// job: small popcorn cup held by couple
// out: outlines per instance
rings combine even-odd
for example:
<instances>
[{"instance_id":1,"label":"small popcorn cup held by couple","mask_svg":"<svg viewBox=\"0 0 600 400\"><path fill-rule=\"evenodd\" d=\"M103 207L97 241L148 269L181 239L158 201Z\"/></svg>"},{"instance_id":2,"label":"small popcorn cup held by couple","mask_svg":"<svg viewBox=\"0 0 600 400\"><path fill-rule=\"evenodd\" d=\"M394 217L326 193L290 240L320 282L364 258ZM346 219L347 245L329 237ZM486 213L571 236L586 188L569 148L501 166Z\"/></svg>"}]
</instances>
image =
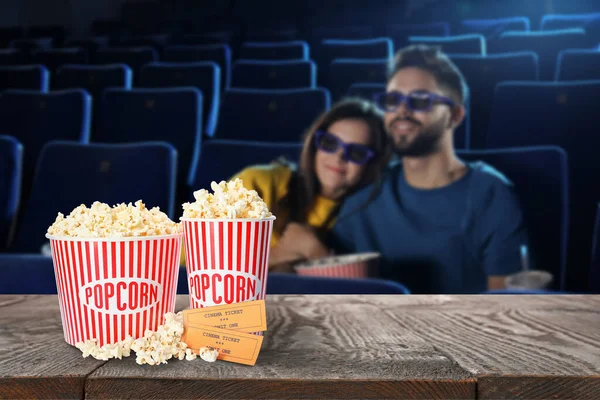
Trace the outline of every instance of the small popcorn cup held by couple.
<instances>
[{"instance_id":1,"label":"small popcorn cup held by couple","mask_svg":"<svg viewBox=\"0 0 600 400\"><path fill-rule=\"evenodd\" d=\"M303 276L326 277L338 278L355 279L374 278L378 277L378 270L381 253L360 253L358 254L352 254L328 257L299 263L294 267L297 274Z\"/></svg>"}]
</instances>

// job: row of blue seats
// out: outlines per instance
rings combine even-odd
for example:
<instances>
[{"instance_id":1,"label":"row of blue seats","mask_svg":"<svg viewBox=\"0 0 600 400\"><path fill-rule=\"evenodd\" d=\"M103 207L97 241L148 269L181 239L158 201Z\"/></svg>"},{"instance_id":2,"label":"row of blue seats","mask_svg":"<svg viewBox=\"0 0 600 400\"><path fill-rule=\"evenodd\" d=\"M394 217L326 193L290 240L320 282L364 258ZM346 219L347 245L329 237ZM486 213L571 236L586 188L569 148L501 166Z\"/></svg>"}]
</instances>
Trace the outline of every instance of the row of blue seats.
<instances>
[{"instance_id":1,"label":"row of blue seats","mask_svg":"<svg viewBox=\"0 0 600 400\"><path fill-rule=\"evenodd\" d=\"M318 114L329 108L331 103L328 91L323 89L273 90L232 89L225 91L222 100L218 100L218 91L213 91L211 100L194 88L172 88L168 89L106 89L97 104L93 140L100 142L115 142L149 140L170 140L181 153L181 179L193 179L198 146L202 139L203 101L210 103L212 110L218 104L218 114L213 110L208 114L207 132L213 132L215 138L297 142L304 130ZM569 130L576 123L581 131L598 125L597 114L591 111L598 103L594 93L600 86L599 81L567 82L504 82L488 89L495 92L493 105L489 109L490 123L486 131L476 133L487 148L521 145L554 144L569 148L574 142ZM33 165L43 143L52 139L75 140L85 142L90 141L92 112L90 96L80 89L46 93L8 90L0 94L0 132L11 134L24 141L28 149L28 165ZM370 92L383 90L382 84L364 84L351 86L351 93L368 97ZM522 98L531 101L520 108ZM155 75L162 76L160 67ZM595 140L591 136L589 140L592 145Z\"/></svg>"},{"instance_id":2,"label":"row of blue seats","mask_svg":"<svg viewBox=\"0 0 600 400\"><path fill-rule=\"evenodd\" d=\"M433 36L443 36L473 34L480 34L488 38L496 38L506 31L531 31L533 24L529 17L523 16L483 19L468 19L459 21L457 25L447 22L386 24L363 26L358 25L338 26L312 26L307 29L300 29L291 25L280 29L250 29L242 37L251 40L294 40L304 37L314 37L318 38L331 37L349 39L382 36L388 36L403 44L408 37L416 35ZM590 14L552 15L544 15L539 24L532 28L543 31L574 28L584 28L597 36L600 26L600 13L588 13ZM213 35L221 39L231 38L234 34L230 32L229 34Z\"/></svg>"},{"instance_id":3,"label":"row of blue seats","mask_svg":"<svg viewBox=\"0 0 600 400\"><path fill-rule=\"evenodd\" d=\"M308 26L304 29L299 29L297 24L288 24L284 27L279 29L259 28L250 28L242 35L248 40L258 41L283 40L293 40L303 36L310 36L320 38L328 37L345 38L384 36L395 38L405 38L412 35L437 36L449 36L451 31L455 34L467 34L474 33L481 34L489 38L498 36L506 31L530 31L533 25L530 18L525 16L503 18L481 19L471 19L461 20L453 28L449 22L394 24L382 24L378 26L324 26L320 25ZM541 30L552 30L570 28L584 28L590 30L598 29L600 18L600 13L589 13L587 14L556 14L544 15L535 27ZM12 27L0 29L0 46L5 45L16 39L44 37L51 37L55 45L61 45L67 36L67 30L60 26L42 26L27 28ZM120 35L128 31L132 31L132 26L127 27L127 23L140 19L136 12L135 18L122 21L98 21L92 25L92 31L98 34L111 34L116 33ZM196 41L229 41L235 33L225 28L225 32L208 32L187 36ZM171 21L166 30L171 32L177 40L181 40L181 35L186 31L184 22L179 23ZM162 27L153 26L154 31ZM238 26L236 31L240 32L242 27Z\"/></svg>"},{"instance_id":4,"label":"row of blue seats","mask_svg":"<svg viewBox=\"0 0 600 400\"><path fill-rule=\"evenodd\" d=\"M159 61L159 56L156 50L150 47L101 48L90 58L86 49L78 47L59 49L36 50L29 53L16 49L0 50L0 66L15 66L27 64L41 64L46 66L54 76L62 66L68 64L74 64L78 65L87 64L90 60L92 65L126 64L134 73L136 78L145 64ZM229 87L230 83L232 57L230 47L226 45L208 45L206 46L174 46L167 48L160 58L163 62L180 63L209 61L216 63L223 73L221 88Z\"/></svg>"},{"instance_id":5,"label":"row of blue seats","mask_svg":"<svg viewBox=\"0 0 600 400\"><path fill-rule=\"evenodd\" d=\"M216 57L217 52L202 54L202 48L197 53L188 48L180 50L192 52L190 57L170 57L161 64L156 61L152 49L107 49L106 54L108 58L101 60L101 64L125 64L143 76L143 66L159 65L166 67L170 65L194 62L213 62L217 64L224 79L219 85L220 90L230 87L273 89L283 89L315 87L317 80L317 66L313 61L302 56L294 59L294 45L287 48L274 47L273 52L282 60L260 60L261 53L247 54L253 59L238 59L231 67L223 50L223 57ZM113 82L109 78L114 76L114 72L108 73L106 79L102 74L103 69L95 65L85 65L85 58L71 57L77 55L77 49L60 49L60 50L40 52L28 60L21 60L21 64L35 64L44 65L48 71L43 71L19 65L0 67L5 77L0 83L0 89L10 88L48 90L51 81L54 89L73 87L66 85L79 84L101 84L106 80L105 86L121 86L125 77ZM332 54L333 58L326 69L333 86L338 79L346 83L345 92L351 83L362 82L375 82L380 83L385 81L388 64L392 54L390 49L374 53L380 57L366 57L360 53ZM504 69L503 80L515 79L520 73L520 62L524 56L529 59L525 75L532 76L530 72L535 67L535 80L539 77L539 55L533 52L489 54L488 56L449 53L460 69L466 64L464 73L470 84L471 80L469 65L473 64L482 71ZM559 52L554 70L554 81L600 79L600 47L595 49L566 49ZM85 83L69 77L78 70L82 70L95 75ZM170 74L183 80L183 73ZM11 52L0 53L0 65L2 62L2 55L11 55ZM303 54L304 50L299 46L297 55ZM50 70L57 83L50 79ZM126 76L127 72L120 72L121 76ZM231 74L233 82L227 82ZM144 81L141 75L137 81ZM174 86L177 82L172 79Z\"/></svg>"},{"instance_id":6,"label":"row of blue seats","mask_svg":"<svg viewBox=\"0 0 600 400\"><path fill-rule=\"evenodd\" d=\"M240 58L233 66L240 62L286 63L288 64L275 64L279 69L305 61L310 61L308 45L302 42L287 42L285 43L246 43ZM29 57L15 49L0 51L0 66L10 66L32 64L45 65L54 75L63 65L76 64L88 64L89 59L85 49L77 48L66 48L64 49L40 50L34 51ZM586 49L557 49L555 57L551 58L554 79L558 80L587 79L596 77L600 74L597 68L600 48ZM371 41L351 42L328 41L327 63L319 65L324 69L336 59L367 59L374 63L385 64L393 55L393 50L386 39L376 39ZM217 45L213 46L180 46L170 47L161 59L166 62L194 62L209 61L216 62L223 70L225 87L228 87L231 64L231 52L227 45ZM143 48L106 48L99 51L91 64L110 64L121 63L129 65L135 72L139 72L142 66L148 63L156 62L160 59L154 49L141 47ZM472 54L459 48L449 48L447 53L454 57L472 57L485 60L486 55ZM487 54L492 59L512 53ZM295 70L282 72L289 77ZM424 42L431 43L431 39L422 38ZM534 52L538 61L541 56Z\"/></svg>"},{"instance_id":7,"label":"row of blue seats","mask_svg":"<svg viewBox=\"0 0 600 400\"><path fill-rule=\"evenodd\" d=\"M37 253L45 242L44 233L59 212L66 213L78 205L101 201L112 204L143 199L149 207L158 206L170 215L174 216L174 207L180 208L175 197L177 151L170 145L163 142L142 142L126 144L85 144L59 141L46 144L40 156L30 197L21 209L21 221L11 251ZM564 288L569 220L568 166L566 153L558 147L531 147L520 149L504 149L484 151L463 151L458 154L466 160L484 160L502 170L514 183L523 202L532 239L533 254L537 255L534 264L552 272L557 279L557 288ZM299 159L301 144L212 140L203 144L198 166L198 173L191 184L194 189L208 188L212 180L225 180L248 165L268 163L282 156L294 161ZM4 203L9 205L4 214L14 216L17 208L19 187L19 160L22 149L15 140L6 137L3 160L8 160L5 175L12 177L12 186L4 189L1 193L13 193ZM8 233L15 223L9 220L3 232Z\"/></svg>"},{"instance_id":8,"label":"row of blue seats","mask_svg":"<svg viewBox=\"0 0 600 400\"><path fill-rule=\"evenodd\" d=\"M232 59L230 47L225 44L205 46L161 46L141 41L134 47L100 48L91 54L89 49L80 48L50 49L34 50L29 59L17 49L8 49L0 52L0 64L21 64L29 62L49 65L52 71L62 64L79 64L91 61L96 64L119 63L130 64L136 73L139 67L146 63L159 60L175 62L188 61L216 61L228 74ZM409 44L422 43L439 46L448 54L464 54L481 55L527 51L532 51L539 55L542 80L553 80L558 54L564 49L591 49L597 46L600 38L591 40L580 27L568 30L531 32L511 31L502 33L498 40L488 42L483 35L474 34L458 36L437 37L433 36L412 36L407 39ZM266 60L308 60L313 57L322 68L328 66L334 59L351 58L390 59L393 55L394 47L390 38L376 38L372 39L354 40L326 39L314 47L312 56L308 43L302 41L280 42L249 42L243 43L236 58L241 59Z\"/></svg>"},{"instance_id":9,"label":"row of blue seats","mask_svg":"<svg viewBox=\"0 0 600 400\"><path fill-rule=\"evenodd\" d=\"M0 27L0 47L6 47L15 40L43 38L52 38L52 44L59 46L63 44L68 34L68 30L64 27L59 25L44 25L40 26L32 26L27 28L14 26L10 27Z\"/></svg>"},{"instance_id":10,"label":"row of blue seats","mask_svg":"<svg viewBox=\"0 0 600 400\"><path fill-rule=\"evenodd\" d=\"M455 141L458 148L485 148L485 135L489 125L495 86L501 82L514 80L525 81L535 81L539 79L539 68L537 55L533 53L516 53L487 56L450 55L465 76L469 87L469 95L467 120L458 130ZM83 88L89 91L99 103L103 89L108 87L130 89L134 74L126 65L91 66L84 65L66 65L58 70L54 79L48 79L49 74L42 66L14 67L0 67L0 89L21 88L47 90L51 81L54 89ZM136 86L148 88L190 86L202 91L203 96L204 134L210 137L216 135L222 138L234 138L255 139L239 133L232 137L227 131L217 133L221 87L221 67L210 62L191 63L151 63L143 66ZM232 87L270 89L303 88L316 89L316 65L310 61L282 61L278 62L241 60L234 63ZM330 68L330 88L334 101L348 94L372 99L372 93L384 90L388 61L384 59L339 59L332 62ZM557 78L572 80L600 79L600 51L568 50L561 54L557 68ZM292 136L267 138L275 140L298 140L298 130Z\"/></svg>"},{"instance_id":11,"label":"row of blue seats","mask_svg":"<svg viewBox=\"0 0 600 400\"><path fill-rule=\"evenodd\" d=\"M29 181L42 146L50 140L69 140L87 143L91 140L97 142L117 143L153 140L170 141L179 150L179 181L184 185L194 180L204 124L202 105L205 98L198 89L188 87L184 88L143 89L106 89L95 107L94 127L92 135L92 103L90 95L86 91L77 89L44 93L32 91L8 90L0 93L0 132L17 137L27 148L25 163L26 181ZM224 138L239 138L298 142L303 132L319 114L329 108L331 104L329 93L326 89L306 89L283 91L270 91L231 89L224 93L222 101L217 100L212 104L220 104L219 117L215 137Z\"/></svg>"}]
</instances>

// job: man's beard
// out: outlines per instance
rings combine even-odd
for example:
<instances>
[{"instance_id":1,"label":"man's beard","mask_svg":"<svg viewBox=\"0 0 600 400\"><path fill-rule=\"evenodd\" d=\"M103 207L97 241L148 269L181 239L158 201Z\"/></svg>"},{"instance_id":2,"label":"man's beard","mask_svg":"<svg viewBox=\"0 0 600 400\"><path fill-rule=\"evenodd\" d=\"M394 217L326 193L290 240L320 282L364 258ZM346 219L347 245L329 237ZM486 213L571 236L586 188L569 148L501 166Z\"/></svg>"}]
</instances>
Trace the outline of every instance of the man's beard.
<instances>
[{"instance_id":1,"label":"man's beard","mask_svg":"<svg viewBox=\"0 0 600 400\"><path fill-rule=\"evenodd\" d=\"M420 126L420 132L416 134L411 142L406 141L407 137L405 136L400 137L398 142L388 130L388 135L392 141L393 151L399 157L424 157L434 153L439 150L441 140L445 130L444 121L440 120L424 128L418 121L408 118L405 119ZM392 124L397 121L402 119L396 119Z\"/></svg>"}]
</instances>

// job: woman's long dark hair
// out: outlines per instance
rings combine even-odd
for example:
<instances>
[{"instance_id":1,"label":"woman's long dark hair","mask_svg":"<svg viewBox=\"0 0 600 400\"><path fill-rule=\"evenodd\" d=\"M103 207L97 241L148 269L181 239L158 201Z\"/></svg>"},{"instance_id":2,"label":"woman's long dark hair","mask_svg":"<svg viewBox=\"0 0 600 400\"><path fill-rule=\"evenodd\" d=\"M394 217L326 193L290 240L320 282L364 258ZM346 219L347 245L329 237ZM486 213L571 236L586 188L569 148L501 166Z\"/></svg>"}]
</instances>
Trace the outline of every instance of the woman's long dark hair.
<instances>
[{"instance_id":1,"label":"woman's long dark hair","mask_svg":"<svg viewBox=\"0 0 600 400\"><path fill-rule=\"evenodd\" d=\"M327 131L331 125L342 120L354 119L364 121L368 126L371 139L370 147L376 151L376 155L366 166L366 170L360 182L355 187L354 191L370 183L379 180L382 171L389 161L391 152L387 140L382 114L373 103L360 99L345 99L333 105L331 109L319 116L309 128L304 136L303 147L298 168L292 175L288 190L288 195L283 200L290 211L290 221L302 223L306 223L310 209L321 189L315 170L315 156L317 151L314 138L317 131Z\"/></svg>"}]
</instances>

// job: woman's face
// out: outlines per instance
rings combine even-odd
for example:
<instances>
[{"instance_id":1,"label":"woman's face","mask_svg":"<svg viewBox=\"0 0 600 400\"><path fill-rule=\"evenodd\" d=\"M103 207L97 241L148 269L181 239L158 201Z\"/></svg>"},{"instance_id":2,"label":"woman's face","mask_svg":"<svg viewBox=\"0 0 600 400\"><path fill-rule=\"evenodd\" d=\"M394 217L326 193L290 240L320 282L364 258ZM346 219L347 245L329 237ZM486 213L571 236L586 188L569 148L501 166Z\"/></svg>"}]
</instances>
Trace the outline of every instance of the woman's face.
<instances>
[{"instance_id":1,"label":"woman's face","mask_svg":"<svg viewBox=\"0 0 600 400\"><path fill-rule=\"evenodd\" d=\"M361 165L352 161L345 159L342 145L334 152L328 152L321 149L317 146L315 158L315 172L321 186L321 195L331 199L338 200L355 187L361 180L367 167L368 162ZM371 136L367 123L359 119L346 119L335 122L327 129L327 133L333 135L340 141L346 144L355 144L369 147L371 144Z\"/></svg>"}]
</instances>

